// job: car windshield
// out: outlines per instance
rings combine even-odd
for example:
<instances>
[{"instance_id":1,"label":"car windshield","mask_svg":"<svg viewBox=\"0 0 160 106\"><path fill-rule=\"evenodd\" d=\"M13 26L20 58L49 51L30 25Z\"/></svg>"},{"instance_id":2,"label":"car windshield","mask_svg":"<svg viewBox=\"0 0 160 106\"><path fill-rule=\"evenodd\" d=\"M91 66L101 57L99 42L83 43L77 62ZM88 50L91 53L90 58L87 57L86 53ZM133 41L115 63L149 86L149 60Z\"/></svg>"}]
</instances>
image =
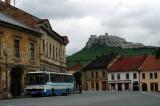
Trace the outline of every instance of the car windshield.
<instances>
[{"instance_id":1,"label":"car windshield","mask_svg":"<svg viewBox=\"0 0 160 106\"><path fill-rule=\"evenodd\" d=\"M26 76L26 85L44 85L48 80L48 75L44 73L28 73Z\"/></svg>"}]
</instances>

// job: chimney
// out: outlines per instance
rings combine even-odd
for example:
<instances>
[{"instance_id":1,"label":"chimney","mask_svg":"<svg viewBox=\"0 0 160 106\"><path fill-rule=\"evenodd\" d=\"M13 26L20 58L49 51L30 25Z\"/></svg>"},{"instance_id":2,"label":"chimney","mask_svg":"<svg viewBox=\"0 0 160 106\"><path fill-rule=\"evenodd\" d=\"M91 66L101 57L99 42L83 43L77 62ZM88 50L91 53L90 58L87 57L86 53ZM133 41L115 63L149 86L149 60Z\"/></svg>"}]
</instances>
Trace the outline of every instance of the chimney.
<instances>
[{"instance_id":1,"label":"chimney","mask_svg":"<svg viewBox=\"0 0 160 106\"><path fill-rule=\"evenodd\" d=\"M5 0L5 2L8 6L9 5L11 4L11 0Z\"/></svg>"}]
</instances>

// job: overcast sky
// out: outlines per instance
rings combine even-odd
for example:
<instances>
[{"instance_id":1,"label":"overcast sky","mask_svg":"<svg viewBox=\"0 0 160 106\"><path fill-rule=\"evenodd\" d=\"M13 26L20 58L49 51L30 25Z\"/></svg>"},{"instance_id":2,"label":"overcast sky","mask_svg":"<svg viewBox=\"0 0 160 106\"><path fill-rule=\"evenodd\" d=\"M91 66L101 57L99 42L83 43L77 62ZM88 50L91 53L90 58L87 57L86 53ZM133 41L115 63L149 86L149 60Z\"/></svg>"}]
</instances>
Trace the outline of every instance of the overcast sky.
<instances>
[{"instance_id":1,"label":"overcast sky","mask_svg":"<svg viewBox=\"0 0 160 106\"><path fill-rule=\"evenodd\" d=\"M16 0L16 6L28 12L41 18L48 18L50 21L52 26L55 31L62 35L67 35L69 39L70 43L67 47L67 54L71 54L78 51L84 47L87 41L91 34L102 35L107 32L111 35L114 35L122 37L131 42L144 43L145 45L149 45L160 46L160 0Z\"/></svg>"}]
</instances>

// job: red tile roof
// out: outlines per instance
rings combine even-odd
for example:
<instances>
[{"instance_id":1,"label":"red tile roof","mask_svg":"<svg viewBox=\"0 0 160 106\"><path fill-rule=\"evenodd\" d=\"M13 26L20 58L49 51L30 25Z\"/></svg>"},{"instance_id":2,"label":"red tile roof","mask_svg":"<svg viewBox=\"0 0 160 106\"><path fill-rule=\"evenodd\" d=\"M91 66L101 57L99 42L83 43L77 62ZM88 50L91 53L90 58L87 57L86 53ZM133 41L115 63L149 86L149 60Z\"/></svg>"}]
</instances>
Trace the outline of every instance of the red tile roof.
<instances>
[{"instance_id":1,"label":"red tile roof","mask_svg":"<svg viewBox=\"0 0 160 106\"><path fill-rule=\"evenodd\" d=\"M148 56L133 56L131 57L122 57L117 60L109 69L109 72L122 72L131 71L135 71L139 69L139 68L145 60L147 57Z\"/></svg>"},{"instance_id":2,"label":"red tile roof","mask_svg":"<svg viewBox=\"0 0 160 106\"><path fill-rule=\"evenodd\" d=\"M84 66L80 64L76 64L74 65L70 67L69 67L68 71L75 71L75 72L80 70L80 69Z\"/></svg>"},{"instance_id":3,"label":"red tile roof","mask_svg":"<svg viewBox=\"0 0 160 106\"><path fill-rule=\"evenodd\" d=\"M148 57L145 62L144 62L140 68L141 71L151 71L160 70L160 58L156 58L155 56L150 56L152 55L148 56Z\"/></svg>"}]
</instances>

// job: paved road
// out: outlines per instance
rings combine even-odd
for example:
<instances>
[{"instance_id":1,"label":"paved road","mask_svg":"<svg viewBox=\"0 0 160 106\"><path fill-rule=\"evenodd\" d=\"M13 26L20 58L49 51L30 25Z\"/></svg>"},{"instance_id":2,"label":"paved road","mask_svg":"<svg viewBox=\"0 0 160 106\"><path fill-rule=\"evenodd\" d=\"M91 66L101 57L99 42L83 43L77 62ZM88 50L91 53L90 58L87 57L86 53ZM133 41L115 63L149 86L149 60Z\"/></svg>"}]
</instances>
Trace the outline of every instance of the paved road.
<instances>
[{"instance_id":1,"label":"paved road","mask_svg":"<svg viewBox=\"0 0 160 106\"><path fill-rule=\"evenodd\" d=\"M85 92L82 94L78 94L67 96L46 97L34 98L16 99L4 100L0 100L0 106L160 106L160 95L155 93L137 92Z\"/></svg>"}]
</instances>

